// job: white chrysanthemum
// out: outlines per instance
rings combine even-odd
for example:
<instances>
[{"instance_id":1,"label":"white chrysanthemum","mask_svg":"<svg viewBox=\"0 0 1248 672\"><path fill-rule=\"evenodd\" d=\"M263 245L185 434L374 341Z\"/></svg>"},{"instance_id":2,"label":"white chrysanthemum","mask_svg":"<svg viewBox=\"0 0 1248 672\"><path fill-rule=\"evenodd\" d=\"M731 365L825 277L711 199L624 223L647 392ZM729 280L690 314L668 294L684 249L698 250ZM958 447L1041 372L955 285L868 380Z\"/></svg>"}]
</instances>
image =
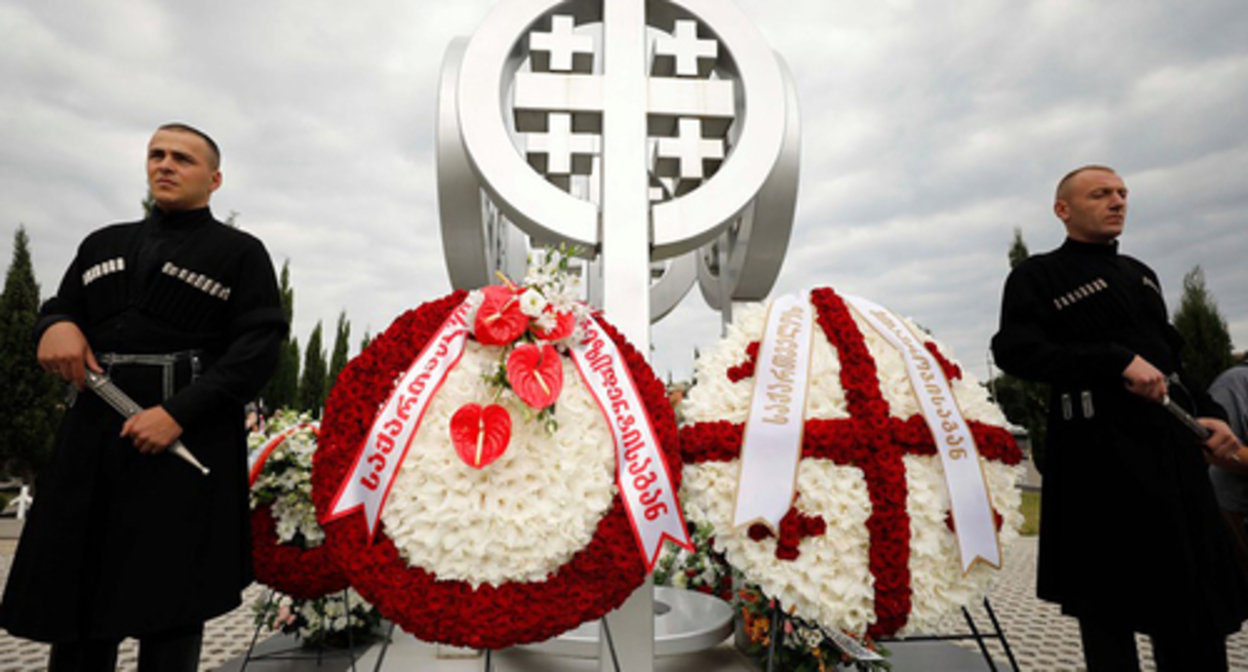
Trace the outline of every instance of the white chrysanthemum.
<instances>
[{"instance_id":1,"label":"white chrysanthemum","mask_svg":"<svg viewBox=\"0 0 1248 672\"><path fill-rule=\"evenodd\" d=\"M749 580L802 615L828 626L861 633L875 618L873 578L869 569L869 533L864 523L872 512L866 484L860 469L810 457L801 461L797 481L798 511L822 516L827 526L826 534L801 540L798 559L782 561L774 556L776 539L753 542L745 530L732 530L732 516L740 462L686 464L684 471L685 514L692 520L710 522L716 528L716 546ZM945 523L950 501L939 456L906 456L907 510L911 522L910 563L912 608L903 634L930 628L950 613L983 597L997 571L979 565L963 576L955 537ZM754 378L730 382L727 370L746 361L748 343L759 340L765 326L766 306L755 304L738 310L725 338L702 353L696 364L695 383L682 406L687 422L746 421ZM812 346L806 418L836 419L848 417L837 352L816 324ZM920 412L901 355L870 326L853 315L876 365L883 395L895 417L906 418ZM998 539L1003 548L1016 540L1022 519L1016 485L1020 468L980 459L993 506L1005 519ZM1006 421L983 388L966 373L950 385L965 418L1001 427Z\"/></svg>"},{"instance_id":2,"label":"white chrysanthemum","mask_svg":"<svg viewBox=\"0 0 1248 672\"><path fill-rule=\"evenodd\" d=\"M496 366L499 349L468 341L463 356L431 402L397 476L381 517L386 529L409 565L424 567L443 579L465 581L475 585L541 581L589 543L615 496L613 439L598 407L570 361L563 358L564 386L554 413L560 429L551 436L538 421L525 421L531 410L508 392L500 400L513 416L512 437L506 452L495 462L480 470L468 466L456 453L449 432L450 417L465 403L489 404L496 390L485 383L481 374Z\"/></svg>"}]
</instances>

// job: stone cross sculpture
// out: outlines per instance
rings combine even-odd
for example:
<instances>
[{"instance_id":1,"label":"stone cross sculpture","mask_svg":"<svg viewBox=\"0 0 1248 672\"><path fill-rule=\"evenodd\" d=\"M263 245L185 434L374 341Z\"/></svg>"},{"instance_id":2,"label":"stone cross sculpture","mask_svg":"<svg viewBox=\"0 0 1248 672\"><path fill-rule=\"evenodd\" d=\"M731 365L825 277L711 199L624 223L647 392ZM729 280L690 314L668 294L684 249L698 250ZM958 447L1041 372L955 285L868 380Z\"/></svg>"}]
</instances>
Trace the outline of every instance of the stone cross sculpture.
<instances>
[{"instance_id":1,"label":"stone cross sculpture","mask_svg":"<svg viewBox=\"0 0 1248 672\"><path fill-rule=\"evenodd\" d=\"M566 244L583 249L589 297L641 352L649 352L649 325L675 307L697 280L708 303L729 319L732 301L764 299L774 284L788 246L796 200L800 130L795 92L787 68L744 15L727 0L502 0L469 39L456 39L448 48L442 71L438 108L438 190L444 252L453 286L467 289L493 283L495 270L522 279L527 248ZM621 666L628 672L653 670L653 621L649 583L609 618ZM612 667L604 648L602 670Z\"/></svg>"}]
</instances>

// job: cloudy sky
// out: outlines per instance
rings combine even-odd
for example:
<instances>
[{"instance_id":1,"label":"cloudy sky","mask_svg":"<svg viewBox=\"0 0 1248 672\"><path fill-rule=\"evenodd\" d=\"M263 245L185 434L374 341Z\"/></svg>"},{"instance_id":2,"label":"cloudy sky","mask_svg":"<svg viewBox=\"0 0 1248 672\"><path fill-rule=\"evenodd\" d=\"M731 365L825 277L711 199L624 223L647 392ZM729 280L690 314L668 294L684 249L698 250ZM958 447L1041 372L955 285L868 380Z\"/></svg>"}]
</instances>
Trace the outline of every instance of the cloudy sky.
<instances>
[{"instance_id":1,"label":"cloudy sky","mask_svg":"<svg viewBox=\"0 0 1248 672\"><path fill-rule=\"evenodd\" d=\"M1248 255L1248 7L1240 0L1087 0L949 1L737 0L737 4L788 63L796 80L803 124L801 183L793 238L776 293L824 285L865 296L923 323L982 379L1015 227L1034 252L1057 246L1064 232L1050 211L1054 182L1073 166L1094 162L1117 166L1133 192L1124 251L1148 261L1160 275L1173 311L1185 272L1200 263L1239 350L1248 345ZM155 125L184 120L211 132L223 147L225 183L212 202L219 218L237 211L239 224L265 241L277 265L289 258L296 292L295 329L303 344L317 319L329 326L345 308L356 340L365 330L376 333L401 311L449 291L438 226L434 126L439 70L450 39L472 34L496 0L222 0L206 3L117 0L7 0L0 5L0 257L7 268L15 227L26 225L43 294L52 293L80 238L101 224L139 217L145 144ZM656 372L686 376L694 347L713 343L720 324L695 291L654 332Z\"/></svg>"}]
</instances>

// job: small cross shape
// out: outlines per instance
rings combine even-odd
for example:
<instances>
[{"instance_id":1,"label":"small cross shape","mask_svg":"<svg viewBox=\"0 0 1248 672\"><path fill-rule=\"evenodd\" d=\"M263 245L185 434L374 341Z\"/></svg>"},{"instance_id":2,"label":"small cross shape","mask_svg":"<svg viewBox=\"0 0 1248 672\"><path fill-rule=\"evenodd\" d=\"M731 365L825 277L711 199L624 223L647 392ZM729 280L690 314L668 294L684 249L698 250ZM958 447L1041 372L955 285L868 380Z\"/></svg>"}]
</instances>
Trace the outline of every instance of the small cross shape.
<instances>
[{"instance_id":1,"label":"small cross shape","mask_svg":"<svg viewBox=\"0 0 1248 672\"><path fill-rule=\"evenodd\" d=\"M700 181L705 179L704 160L720 161L724 159L723 139L707 139L702 137L702 120L697 118L680 118L676 138L659 138L656 147L656 172L662 177L676 177L684 181Z\"/></svg>"},{"instance_id":2,"label":"small cross shape","mask_svg":"<svg viewBox=\"0 0 1248 672\"><path fill-rule=\"evenodd\" d=\"M681 77L701 77L706 76L718 55L718 41L711 39L699 39L697 35L697 22L690 20L679 20L675 22L674 36L661 35L656 38L654 48L656 70L663 70L655 73L669 76L673 73L669 64L674 60L674 75Z\"/></svg>"},{"instance_id":3,"label":"small cross shape","mask_svg":"<svg viewBox=\"0 0 1248 672\"><path fill-rule=\"evenodd\" d=\"M530 33L530 51L534 59L534 69L538 71L576 72L589 72L592 68L592 59L594 51L594 41L591 36L574 34L575 25L573 17L566 15L556 15L551 17L551 32L534 31Z\"/></svg>"},{"instance_id":4,"label":"small cross shape","mask_svg":"<svg viewBox=\"0 0 1248 672\"><path fill-rule=\"evenodd\" d=\"M571 132L572 117L570 113L553 112L548 115L548 131L544 133L526 133L526 149L530 162L539 172L548 175L588 174L592 166L589 159L598 152L598 136Z\"/></svg>"}]
</instances>

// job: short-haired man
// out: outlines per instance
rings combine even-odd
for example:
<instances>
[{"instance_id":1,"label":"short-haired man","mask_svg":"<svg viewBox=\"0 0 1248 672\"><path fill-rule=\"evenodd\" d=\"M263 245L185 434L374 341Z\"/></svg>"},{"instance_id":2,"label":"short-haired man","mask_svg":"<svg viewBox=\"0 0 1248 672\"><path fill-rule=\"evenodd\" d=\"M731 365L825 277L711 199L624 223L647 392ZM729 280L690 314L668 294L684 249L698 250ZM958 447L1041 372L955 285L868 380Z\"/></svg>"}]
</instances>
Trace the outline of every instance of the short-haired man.
<instances>
[{"instance_id":1,"label":"short-haired man","mask_svg":"<svg viewBox=\"0 0 1248 672\"><path fill-rule=\"evenodd\" d=\"M1144 264L1117 251L1117 240L1125 225L1128 189L1110 167L1088 166L1071 172L1059 182L1053 211L1066 227L1067 239L1058 249L1026 259L1012 271L1005 285L999 330L991 342L996 362L1010 374L1051 384L1043 487L1037 593L1079 620L1088 671L1140 669L1133 633L1147 633L1152 638L1157 666L1160 671L1227 670L1225 635L1237 631L1248 612L1248 589L1239 575L1208 479L1203 451L1225 459L1242 448L1224 421L1225 415L1203 391L1182 386L1181 337L1170 323L1157 276ZM1213 434L1202 444L1160 404L1167 395L1185 404Z\"/></svg>"},{"instance_id":2,"label":"short-haired man","mask_svg":"<svg viewBox=\"0 0 1248 672\"><path fill-rule=\"evenodd\" d=\"M154 206L145 220L97 229L82 242L54 297L45 302L36 326L37 356L43 368L82 389L87 370L104 373L146 409L126 420L94 394L79 393L65 415L50 465L40 473L36 499L25 525L0 608L0 625L15 635L52 643L49 672L114 670L119 640L127 636L140 639L139 669L143 672L196 671L204 621L239 606L241 591L251 580L243 404L254 397L276 366L278 347L287 330L271 260L260 240L215 220L207 204L222 181L219 149L209 136L185 124L168 124L156 130L147 148L147 180ZM167 447L178 438L210 470L207 476L176 457Z\"/></svg>"}]
</instances>

